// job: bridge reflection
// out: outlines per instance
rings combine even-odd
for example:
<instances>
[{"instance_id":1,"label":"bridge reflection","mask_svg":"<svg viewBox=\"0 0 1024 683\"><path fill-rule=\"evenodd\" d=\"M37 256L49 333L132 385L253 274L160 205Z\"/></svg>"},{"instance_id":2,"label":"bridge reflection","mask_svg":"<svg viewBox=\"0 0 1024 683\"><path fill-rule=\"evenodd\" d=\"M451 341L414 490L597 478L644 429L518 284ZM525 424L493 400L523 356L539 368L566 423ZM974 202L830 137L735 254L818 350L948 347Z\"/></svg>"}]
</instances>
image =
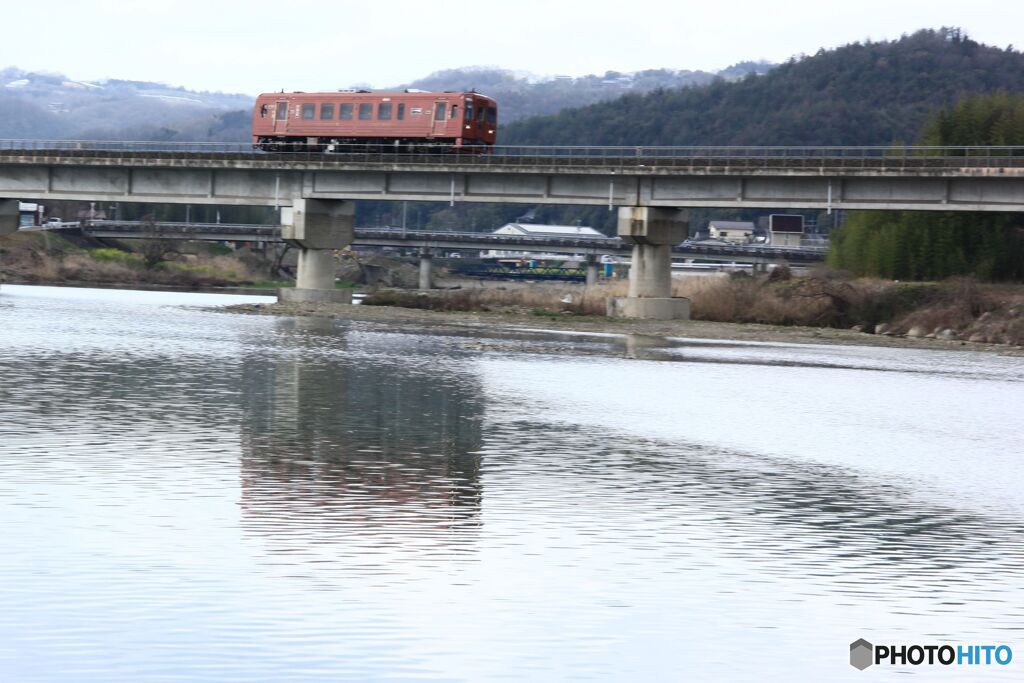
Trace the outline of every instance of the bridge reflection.
<instances>
[{"instance_id":1,"label":"bridge reflection","mask_svg":"<svg viewBox=\"0 0 1024 683\"><path fill-rule=\"evenodd\" d=\"M391 560L425 561L472 549L479 525L482 490L479 477L483 404L480 384L470 365L455 363L451 357L431 357L429 340L421 336L384 334L354 327L340 328L330 320L299 319L278 321L279 337L265 342L276 346L269 360L259 354L244 362L242 382L244 414L241 424L241 503L243 527L267 540L271 552L323 554L325 560L382 572ZM302 537L303 549L295 548L294 539Z\"/></svg>"}]
</instances>

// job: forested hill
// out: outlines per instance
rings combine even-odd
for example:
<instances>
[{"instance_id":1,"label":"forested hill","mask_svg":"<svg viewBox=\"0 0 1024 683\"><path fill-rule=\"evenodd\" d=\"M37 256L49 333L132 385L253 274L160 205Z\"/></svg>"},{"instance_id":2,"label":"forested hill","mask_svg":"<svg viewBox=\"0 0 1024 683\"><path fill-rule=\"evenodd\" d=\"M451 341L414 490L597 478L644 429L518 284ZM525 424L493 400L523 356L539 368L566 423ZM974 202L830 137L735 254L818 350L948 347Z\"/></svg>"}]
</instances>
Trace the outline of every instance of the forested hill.
<instances>
[{"instance_id":1,"label":"forested hill","mask_svg":"<svg viewBox=\"0 0 1024 683\"><path fill-rule=\"evenodd\" d=\"M493 67L472 67L440 71L399 87L431 90L475 90L495 98L499 104L500 118L505 124L534 116L554 114L566 108L582 106L615 99L627 93L645 93L661 88L677 88L698 85L707 85L718 79L732 81L740 79L749 74L764 74L776 66L767 62L744 61L718 72L666 69L652 69L630 73L609 71L602 75L589 75L577 77L561 76L543 79L518 75L510 70Z\"/></svg>"},{"instance_id":2,"label":"forested hill","mask_svg":"<svg viewBox=\"0 0 1024 683\"><path fill-rule=\"evenodd\" d=\"M507 125L502 128L499 144L577 145L870 145L917 140L925 121L939 108L951 105L964 95L997 91L1024 91L1024 55L1011 47L1003 49L978 44L955 29L923 30L895 41L858 43L792 60L762 76L750 76L738 82L717 82L708 86L654 91Z\"/></svg>"}]
</instances>

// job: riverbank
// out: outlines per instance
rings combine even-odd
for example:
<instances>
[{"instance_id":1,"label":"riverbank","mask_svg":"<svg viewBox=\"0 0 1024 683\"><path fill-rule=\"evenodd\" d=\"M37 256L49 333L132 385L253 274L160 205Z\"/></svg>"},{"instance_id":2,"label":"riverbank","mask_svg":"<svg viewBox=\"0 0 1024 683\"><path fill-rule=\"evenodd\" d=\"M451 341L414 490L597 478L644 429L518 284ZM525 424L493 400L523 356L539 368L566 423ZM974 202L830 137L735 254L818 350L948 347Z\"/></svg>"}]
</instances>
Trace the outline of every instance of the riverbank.
<instances>
[{"instance_id":1,"label":"riverbank","mask_svg":"<svg viewBox=\"0 0 1024 683\"><path fill-rule=\"evenodd\" d=\"M536 314L531 312L497 311L466 312L328 303L276 303L272 304L244 304L224 307L223 312L251 315L314 317L358 321L411 324L419 326L449 326L476 329L498 328L594 334L635 335L654 337L677 337L727 341L874 346L902 348L952 350L973 350L1024 356L1024 347L953 340L877 335L843 329L702 321L668 321L613 319L599 316L564 314Z\"/></svg>"},{"instance_id":2,"label":"riverbank","mask_svg":"<svg viewBox=\"0 0 1024 683\"><path fill-rule=\"evenodd\" d=\"M587 288L580 283L483 281L438 277L439 289L423 292L404 288L419 275L417 269L398 259L375 257L343 260L338 269L370 290L359 310L279 304L259 312L289 315L324 315L370 319L416 319L421 322L545 327L573 331L767 341L792 341L920 347L932 344L937 348L989 345L1001 350L1024 347L1024 286L981 284L968 277L933 283L907 283L874 279L854 279L822 270L796 278L784 266L759 277L741 273L673 278L673 295L690 299L693 322L630 321L605 318L608 298L627 296L627 282L615 278ZM287 283L269 281L264 260L247 252L176 254L175 260L146 264L146 249L132 252L106 247L85 249L59 236L35 233L12 235L0 241L0 270L8 283L18 284L274 294L272 287Z\"/></svg>"},{"instance_id":3,"label":"riverbank","mask_svg":"<svg viewBox=\"0 0 1024 683\"><path fill-rule=\"evenodd\" d=\"M0 240L0 280L12 284L194 290L218 287L241 287L259 283L268 279L265 264L253 254L232 251L214 244L177 243L169 244L167 240L137 241L134 251L108 246L91 245L84 247L62 236L43 232L9 234Z\"/></svg>"},{"instance_id":4,"label":"riverbank","mask_svg":"<svg viewBox=\"0 0 1024 683\"><path fill-rule=\"evenodd\" d=\"M690 300L692 318L697 321L725 323L755 323L773 326L847 330L891 337L931 338L1017 346L1024 345L1024 286L982 284L968 277L938 282L906 283L876 279L853 279L826 271L795 278L783 267L768 274L754 277L744 273L724 274L713 277L679 277L672 280L673 295ZM379 290L366 297L364 304L444 311L491 311L560 316L565 314L604 317L610 297L627 297L628 284L621 280L611 280L589 287L569 284L533 283L526 287L466 287L426 293L394 289Z\"/></svg>"}]
</instances>

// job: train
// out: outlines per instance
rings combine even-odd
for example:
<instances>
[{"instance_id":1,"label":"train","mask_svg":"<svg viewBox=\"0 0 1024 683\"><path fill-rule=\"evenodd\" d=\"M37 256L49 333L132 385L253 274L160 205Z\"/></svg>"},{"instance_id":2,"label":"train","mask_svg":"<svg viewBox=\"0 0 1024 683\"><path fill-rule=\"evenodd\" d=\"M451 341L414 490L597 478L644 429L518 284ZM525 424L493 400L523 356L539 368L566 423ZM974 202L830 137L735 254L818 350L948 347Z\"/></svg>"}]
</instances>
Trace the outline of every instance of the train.
<instances>
[{"instance_id":1,"label":"train","mask_svg":"<svg viewBox=\"0 0 1024 683\"><path fill-rule=\"evenodd\" d=\"M253 146L264 151L313 150L327 153L344 151L353 145L394 149L422 149L460 151L481 151L494 147L497 129L497 105L493 98L474 92L429 92L409 90L391 92L360 90L344 90L327 92L260 93L253 108Z\"/></svg>"}]
</instances>

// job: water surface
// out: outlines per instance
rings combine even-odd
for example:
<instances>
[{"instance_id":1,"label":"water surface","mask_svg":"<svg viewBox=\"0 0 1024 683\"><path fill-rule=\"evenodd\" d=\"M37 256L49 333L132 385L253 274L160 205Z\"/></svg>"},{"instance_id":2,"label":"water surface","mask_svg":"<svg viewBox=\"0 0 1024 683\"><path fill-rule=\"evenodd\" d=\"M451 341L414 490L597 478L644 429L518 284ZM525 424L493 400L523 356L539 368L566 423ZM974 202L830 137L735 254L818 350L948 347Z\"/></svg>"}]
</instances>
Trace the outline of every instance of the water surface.
<instances>
[{"instance_id":1,"label":"water surface","mask_svg":"<svg viewBox=\"0 0 1024 683\"><path fill-rule=\"evenodd\" d=\"M1020 409L1024 404L1024 361L985 353L588 336L223 314L208 307L260 298L4 286L0 300L0 681L594 680L892 680L898 669L855 671L847 662L850 641L1008 643L1018 657L1009 668L902 670L919 678L1022 679L1024 550Z\"/></svg>"}]
</instances>

